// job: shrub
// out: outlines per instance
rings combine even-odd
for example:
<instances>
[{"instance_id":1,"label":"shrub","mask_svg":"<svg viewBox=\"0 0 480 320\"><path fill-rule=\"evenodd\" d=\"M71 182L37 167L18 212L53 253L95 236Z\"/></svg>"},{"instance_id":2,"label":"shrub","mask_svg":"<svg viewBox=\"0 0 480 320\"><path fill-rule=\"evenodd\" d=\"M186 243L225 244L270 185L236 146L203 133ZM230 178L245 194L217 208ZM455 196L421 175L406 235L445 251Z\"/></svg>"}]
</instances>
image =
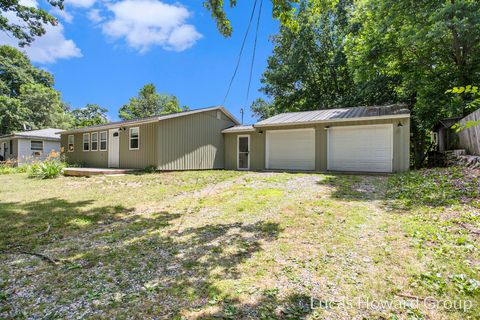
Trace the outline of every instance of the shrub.
<instances>
[{"instance_id":1,"label":"shrub","mask_svg":"<svg viewBox=\"0 0 480 320\"><path fill-rule=\"evenodd\" d=\"M6 161L1 163L0 166L0 174L10 174L18 172L18 167L16 167L16 162L9 160Z\"/></svg>"},{"instance_id":2,"label":"shrub","mask_svg":"<svg viewBox=\"0 0 480 320\"><path fill-rule=\"evenodd\" d=\"M65 163L58 160L52 159L54 160L46 160L42 162L35 163L31 165L28 170L29 177L35 178L46 179L54 178L59 176L63 171L65 167Z\"/></svg>"}]
</instances>

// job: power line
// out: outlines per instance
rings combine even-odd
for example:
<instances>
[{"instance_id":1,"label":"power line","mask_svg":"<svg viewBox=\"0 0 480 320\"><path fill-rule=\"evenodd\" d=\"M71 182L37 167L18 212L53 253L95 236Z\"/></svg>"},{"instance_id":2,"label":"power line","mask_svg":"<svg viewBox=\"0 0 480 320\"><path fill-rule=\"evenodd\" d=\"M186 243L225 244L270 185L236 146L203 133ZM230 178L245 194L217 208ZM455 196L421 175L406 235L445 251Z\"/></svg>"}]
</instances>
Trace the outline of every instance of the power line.
<instances>
[{"instance_id":1,"label":"power line","mask_svg":"<svg viewBox=\"0 0 480 320\"><path fill-rule=\"evenodd\" d=\"M258 36L259 26L262 10L263 0L260 0L259 12L258 13L256 29L255 34L253 51L250 69L249 79L248 84L246 98L246 105L248 102L249 94L251 85L254 63L256 53L257 41Z\"/></svg>"},{"instance_id":2,"label":"power line","mask_svg":"<svg viewBox=\"0 0 480 320\"><path fill-rule=\"evenodd\" d=\"M234 72L232 76L226 93L223 101L223 105L224 105L226 101L228 96L235 77L237 73L240 64L241 58L244 48L249 32L254 15L257 3L257 0L255 0L252 10L251 14L247 28L241 47Z\"/></svg>"}]
</instances>

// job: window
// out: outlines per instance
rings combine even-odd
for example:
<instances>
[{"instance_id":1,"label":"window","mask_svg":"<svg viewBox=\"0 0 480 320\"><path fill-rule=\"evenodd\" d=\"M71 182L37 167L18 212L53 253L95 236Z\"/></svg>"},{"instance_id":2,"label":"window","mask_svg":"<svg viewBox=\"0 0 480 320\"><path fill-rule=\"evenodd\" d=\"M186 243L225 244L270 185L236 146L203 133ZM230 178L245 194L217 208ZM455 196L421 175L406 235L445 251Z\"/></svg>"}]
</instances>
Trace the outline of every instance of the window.
<instances>
[{"instance_id":1,"label":"window","mask_svg":"<svg viewBox=\"0 0 480 320\"><path fill-rule=\"evenodd\" d=\"M90 135L89 133L85 133L84 135L83 133L83 151L89 151L90 149Z\"/></svg>"},{"instance_id":2,"label":"window","mask_svg":"<svg viewBox=\"0 0 480 320\"><path fill-rule=\"evenodd\" d=\"M68 138L68 152L73 152L74 150L74 135L69 135Z\"/></svg>"},{"instance_id":3,"label":"window","mask_svg":"<svg viewBox=\"0 0 480 320\"><path fill-rule=\"evenodd\" d=\"M218 110L217 109L216 115L217 119L221 120L221 112Z\"/></svg>"},{"instance_id":4,"label":"window","mask_svg":"<svg viewBox=\"0 0 480 320\"><path fill-rule=\"evenodd\" d=\"M34 151L43 151L43 141L33 141L32 139L31 144L31 150Z\"/></svg>"},{"instance_id":5,"label":"window","mask_svg":"<svg viewBox=\"0 0 480 320\"><path fill-rule=\"evenodd\" d=\"M130 142L129 146L130 150L138 150L139 148L139 128L137 127L133 127L135 128L130 128Z\"/></svg>"},{"instance_id":6,"label":"window","mask_svg":"<svg viewBox=\"0 0 480 320\"><path fill-rule=\"evenodd\" d=\"M107 149L107 131L103 131L105 132L100 132L100 151L106 151Z\"/></svg>"},{"instance_id":7,"label":"window","mask_svg":"<svg viewBox=\"0 0 480 320\"><path fill-rule=\"evenodd\" d=\"M98 133L96 132L91 134L91 151L98 151Z\"/></svg>"}]
</instances>

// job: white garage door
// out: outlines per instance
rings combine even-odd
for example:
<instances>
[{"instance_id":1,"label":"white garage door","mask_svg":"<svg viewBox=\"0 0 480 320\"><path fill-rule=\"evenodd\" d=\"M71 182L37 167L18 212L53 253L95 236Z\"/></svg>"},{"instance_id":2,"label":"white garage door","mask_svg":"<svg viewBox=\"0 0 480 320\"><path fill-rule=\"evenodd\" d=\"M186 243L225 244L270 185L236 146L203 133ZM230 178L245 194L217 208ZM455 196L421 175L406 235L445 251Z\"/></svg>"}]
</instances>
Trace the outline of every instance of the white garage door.
<instances>
[{"instance_id":1,"label":"white garage door","mask_svg":"<svg viewBox=\"0 0 480 320\"><path fill-rule=\"evenodd\" d=\"M328 170L341 171L389 172L392 172L393 146L393 126L389 124L387 125L371 125L357 126L335 127L328 129L328 164L327 166Z\"/></svg>"},{"instance_id":2,"label":"white garage door","mask_svg":"<svg viewBox=\"0 0 480 320\"><path fill-rule=\"evenodd\" d=\"M266 169L272 169L301 170L315 170L315 132L313 128L309 129L274 130L266 131Z\"/></svg>"}]
</instances>

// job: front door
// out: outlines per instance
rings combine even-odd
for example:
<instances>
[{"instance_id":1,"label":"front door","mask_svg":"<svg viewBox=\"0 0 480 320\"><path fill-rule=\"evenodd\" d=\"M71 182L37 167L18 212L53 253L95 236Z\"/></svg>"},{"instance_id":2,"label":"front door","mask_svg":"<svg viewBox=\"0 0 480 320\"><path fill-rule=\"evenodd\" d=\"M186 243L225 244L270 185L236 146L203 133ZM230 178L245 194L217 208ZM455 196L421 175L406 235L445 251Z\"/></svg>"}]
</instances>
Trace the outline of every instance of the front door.
<instances>
[{"instance_id":1,"label":"front door","mask_svg":"<svg viewBox=\"0 0 480 320\"><path fill-rule=\"evenodd\" d=\"M249 170L250 168L250 138L249 134L244 136L238 136L237 145L237 166L238 170Z\"/></svg>"},{"instance_id":2,"label":"front door","mask_svg":"<svg viewBox=\"0 0 480 320\"><path fill-rule=\"evenodd\" d=\"M118 168L119 166L119 129L111 129L110 131L109 129L108 150L108 167L113 168Z\"/></svg>"}]
</instances>

